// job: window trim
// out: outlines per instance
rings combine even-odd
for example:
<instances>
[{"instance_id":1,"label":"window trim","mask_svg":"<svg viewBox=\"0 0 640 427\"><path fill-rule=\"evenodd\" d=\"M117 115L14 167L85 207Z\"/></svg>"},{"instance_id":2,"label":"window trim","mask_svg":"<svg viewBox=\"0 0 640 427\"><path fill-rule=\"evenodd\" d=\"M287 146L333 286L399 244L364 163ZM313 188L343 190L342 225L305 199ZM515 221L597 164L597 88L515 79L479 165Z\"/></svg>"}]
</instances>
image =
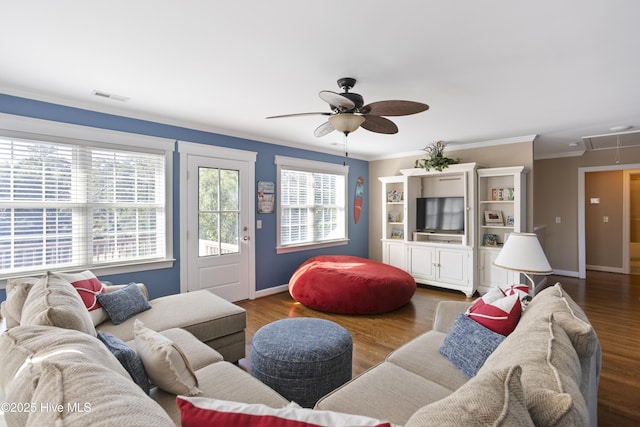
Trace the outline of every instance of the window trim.
<instances>
[{"instance_id":1,"label":"window trim","mask_svg":"<svg viewBox=\"0 0 640 427\"><path fill-rule=\"evenodd\" d=\"M344 189L345 199L344 214L345 234L345 238L328 241L301 243L283 246L281 243L281 220L282 216L281 207L281 203L282 197L276 196L276 210L277 214L276 223L277 227L276 234L276 253L279 254L323 248L347 245L349 241L348 226L348 182L349 166L331 163L274 155L274 162L276 166L277 183L276 187L278 192L282 195L281 182L281 171L283 167L289 167L307 172L330 173L344 176Z\"/></svg>"},{"instance_id":2,"label":"window trim","mask_svg":"<svg viewBox=\"0 0 640 427\"><path fill-rule=\"evenodd\" d=\"M173 267L175 260L173 253L173 154L176 141L169 139L65 123L0 113L0 133L4 136L26 139L84 145L95 147L107 147L113 149L122 148L130 150L132 146L142 152L162 153L165 158L165 237L166 253L164 259L146 261L124 262L117 265L91 266L93 273L105 275L118 274L169 268ZM12 274L0 279L0 289L4 289L8 278L40 274L50 270L46 268L41 270L33 270L29 272ZM80 269L75 267L72 271Z\"/></svg>"}]
</instances>

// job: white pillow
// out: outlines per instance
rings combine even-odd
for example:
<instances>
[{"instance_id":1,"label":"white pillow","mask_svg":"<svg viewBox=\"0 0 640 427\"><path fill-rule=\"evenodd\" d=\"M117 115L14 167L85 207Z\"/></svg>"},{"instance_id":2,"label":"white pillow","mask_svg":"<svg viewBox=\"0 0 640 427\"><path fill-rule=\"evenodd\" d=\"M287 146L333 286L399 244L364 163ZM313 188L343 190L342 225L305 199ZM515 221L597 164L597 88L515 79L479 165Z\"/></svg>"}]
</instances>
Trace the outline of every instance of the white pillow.
<instances>
[{"instance_id":1,"label":"white pillow","mask_svg":"<svg viewBox=\"0 0 640 427\"><path fill-rule=\"evenodd\" d=\"M188 360L179 347L168 338L157 332L145 327L140 320L136 319L134 323L134 333L136 348L141 358L146 371L150 379L156 386L165 391L173 394L196 395L202 392L197 388L198 380Z\"/></svg>"}]
</instances>

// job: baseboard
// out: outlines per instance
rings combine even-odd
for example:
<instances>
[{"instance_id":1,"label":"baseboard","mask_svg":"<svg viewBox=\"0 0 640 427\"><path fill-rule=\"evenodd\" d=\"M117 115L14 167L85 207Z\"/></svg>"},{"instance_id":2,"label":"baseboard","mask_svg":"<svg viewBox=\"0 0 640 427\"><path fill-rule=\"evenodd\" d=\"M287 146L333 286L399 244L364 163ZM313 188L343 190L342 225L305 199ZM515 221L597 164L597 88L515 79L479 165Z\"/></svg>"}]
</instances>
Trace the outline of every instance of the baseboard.
<instances>
[{"instance_id":1,"label":"baseboard","mask_svg":"<svg viewBox=\"0 0 640 427\"><path fill-rule=\"evenodd\" d=\"M288 284L283 284L285 285L281 285L261 290L256 291L255 294L255 298L259 298L279 293L283 292L288 291Z\"/></svg>"},{"instance_id":2,"label":"baseboard","mask_svg":"<svg viewBox=\"0 0 640 427\"><path fill-rule=\"evenodd\" d=\"M623 268L619 268L606 266L588 265L586 265L586 269L589 270L605 272L618 273L622 274L624 272Z\"/></svg>"},{"instance_id":3,"label":"baseboard","mask_svg":"<svg viewBox=\"0 0 640 427\"><path fill-rule=\"evenodd\" d=\"M554 269L552 274L557 275L570 277L574 277L578 278L579 277L579 273L576 271L560 270Z\"/></svg>"}]
</instances>

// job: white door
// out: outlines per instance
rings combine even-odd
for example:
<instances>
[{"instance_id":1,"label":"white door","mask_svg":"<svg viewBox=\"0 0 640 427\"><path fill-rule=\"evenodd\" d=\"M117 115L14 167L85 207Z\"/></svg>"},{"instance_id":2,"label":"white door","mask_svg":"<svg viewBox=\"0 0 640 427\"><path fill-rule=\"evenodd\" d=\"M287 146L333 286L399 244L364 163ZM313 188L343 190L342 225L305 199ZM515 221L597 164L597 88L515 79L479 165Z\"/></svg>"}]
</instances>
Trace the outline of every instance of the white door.
<instances>
[{"instance_id":1,"label":"white door","mask_svg":"<svg viewBox=\"0 0 640 427\"><path fill-rule=\"evenodd\" d=\"M187 170L181 172L186 184L182 186L186 194L186 201L182 196L181 227L186 226L186 233L181 233L181 239L187 239L181 243L181 291L192 291L205 289L229 301L236 301L253 297L255 292L254 261L253 227L254 215L254 162L227 158L229 152L233 153L239 150L221 149L226 157L212 157L203 155L200 151L205 148L197 147L198 153L187 153L184 157L181 145L181 163ZM211 156L220 155L219 148L209 147ZM237 157L242 158L244 152L239 152Z\"/></svg>"}]
</instances>

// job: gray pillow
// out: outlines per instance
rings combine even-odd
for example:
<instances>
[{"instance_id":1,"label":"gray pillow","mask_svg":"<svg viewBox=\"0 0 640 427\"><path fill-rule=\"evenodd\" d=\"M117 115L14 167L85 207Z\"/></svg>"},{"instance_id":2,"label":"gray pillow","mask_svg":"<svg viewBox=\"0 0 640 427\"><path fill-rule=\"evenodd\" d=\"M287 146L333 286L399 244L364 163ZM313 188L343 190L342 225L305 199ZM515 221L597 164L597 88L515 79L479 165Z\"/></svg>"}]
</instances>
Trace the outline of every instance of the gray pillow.
<instances>
[{"instance_id":1,"label":"gray pillow","mask_svg":"<svg viewBox=\"0 0 640 427\"><path fill-rule=\"evenodd\" d=\"M456 318L439 351L445 357L449 360L468 377L475 376L488 357L505 338L505 336L492 331L467 316L463 314L459 314Z\"/></svg>"},{"instance_id":2,"label":"gray pillow","mask_svg":"<svg viewBox=\"0 0 640 427\"><path fill-rule=\"evenodd\" d=\"M114 291L101 294L97 294L98 301L107 313L114 324L118 325L134 315L147 310L151 308L145 296L136 284L132 283L124 288Z\"/></svg>"},{"instance_id":3,"label":"gray pillow","mask_svg":"<svg viewBox=\"0 0 640 427\"><path fill-rule=\"evenodd\" d=\"M141 387L144 392L148 395L150 392L150 383L142 361L138 353L133 349L128 346L120 339L106 332L98 331L97 336L118 360L130 375L136 384Z\"/></svg>"}]
</instances>

